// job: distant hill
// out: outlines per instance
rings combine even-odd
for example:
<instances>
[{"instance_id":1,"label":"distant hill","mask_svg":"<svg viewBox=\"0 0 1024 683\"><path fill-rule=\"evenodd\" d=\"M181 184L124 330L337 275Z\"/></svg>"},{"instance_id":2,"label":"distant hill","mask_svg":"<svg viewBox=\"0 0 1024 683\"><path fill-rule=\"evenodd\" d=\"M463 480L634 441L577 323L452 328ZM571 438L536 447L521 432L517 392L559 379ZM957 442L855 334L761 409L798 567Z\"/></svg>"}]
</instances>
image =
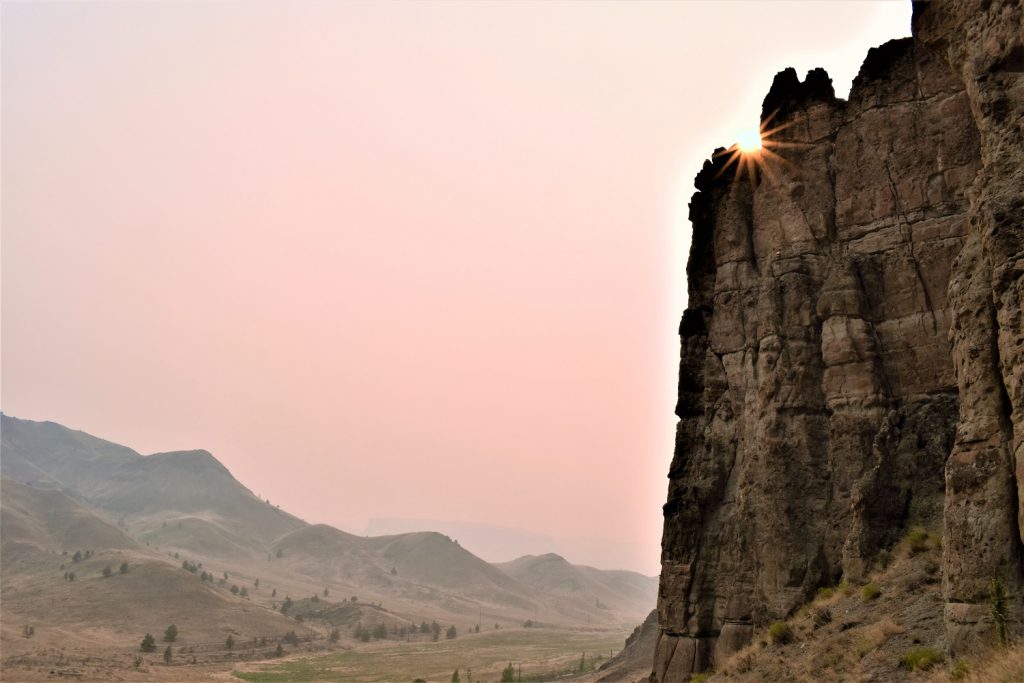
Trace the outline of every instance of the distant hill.
<instances>
[{"instance_id":1,"label":"distant hill","mask_svg":"<svg viewBox=\"0 0 1024 683\"><path fill-rule=\"evenodd\" d=\"M622 561L634 561L643 555L639 542L593 538L554 536L524 529L474 522L426 518L374 517L367 523L365 534L370 536L393 535L421 531L435 531L450 537L474 554L491 563L508 562L523 556L556 553L577 563L598 567L622 568Z\"/></svg>"},{"instance_id":2,"label":"distant hill","mask_svg":"<svg viewBox=\"0 0 1024 683\"><path fill-rule=\"evenodd\" d=\"M640 621L655 603L656 580L629 572L612 572L572 565L558 555L526 556L498 566L484 561L444 534L424 531L371 537L353 535L323 524L310 525L256 497L209 453L201 450L142 455L133 450L51 422L33 422L2 415L0 471L4 476L2 503L4 639L9 638L8 615L70 629L93 613L93 633L105 633L109 643L135 632L146 619L187 619L209 638L228 631L251 635L296 624L279 613L285 597L313 618L320 613L379 620L394 625L436 620L466 630L478 623L517 627L528 621L566 626L621 626ZM87 593L65 584L61 567L77 549L95 553L73 568L90 587ZM117 567L125 561L138 571L94 584L106 563ZM181 564L203 565L218 582L202 582ZM199 623L199 613L221 614L220 626ZM245 600L227 591L235 583L249 592ZM63 594L58 612L44 596ZM108 588L133 585L132 590L114 595ZM117 610L97 603L100 599L118 602Z\"/></svg>"},{"instance_id":3,"label":"distant hill","mask_svg":"<svg viewBox=\"0 0 1024 683\"><path fill-rule=\"evenodd\" d=\"M395 518L370 518L365 533L370 536L395 535L420 531L435 531L457 540L461 545L488 562L507 562L524 555L560 550L560 541L550 536L520 529L484 524L448 520Z\"/></svg>"},{"instance_id":4,"label":"distant hill","mask_svg":"<svg viewBox=\"0 0 1024 683\"><path fill-rule=\"evenodd\" d=\"M550 553L541 556L529 555L496 566L523 585L538 593L546 603L557 606L564 612L573 613L580 619L603 621L612 613L633 621L641 621L657 600L658 578L644 576L634 572L601 570L589 567L573 565L557 554Z\"/></svg>"},{"instance_id":5,"label":"distant hill","mask_svg":"<svg viewBox=\"0 0 1024 683\"><path fill-rule=\"evenodd\" d=\"M138 538L159 545L173 546L210 554L262 556L279 537L306 525L301 520L264 502L234 478L229 471L206 450L172 452L143 456L131 449L49 422L34 422L3 415L0 430L0 474L39 487L55 488L106 512ZM179 523L189 526L189 533L177 533Z\"/></svg>"},{"instance_id":6,"label":"distant hill","mask_svg":"<svg viewBox=\"0 0 1024 683\"><path fill-rule=\"evenodd\" d=\"M537 608L532 592L494 566L473 555L445 536L432 531L370 538L354 536L325 525L312 525L289 534L276 545L282 556L278 561L298 572L315 575L324 583L333 581L362 586L384 594L431 604L441 604L448 610L475 613L483 607L531 611Z\"/></svg>"}]
</instances>

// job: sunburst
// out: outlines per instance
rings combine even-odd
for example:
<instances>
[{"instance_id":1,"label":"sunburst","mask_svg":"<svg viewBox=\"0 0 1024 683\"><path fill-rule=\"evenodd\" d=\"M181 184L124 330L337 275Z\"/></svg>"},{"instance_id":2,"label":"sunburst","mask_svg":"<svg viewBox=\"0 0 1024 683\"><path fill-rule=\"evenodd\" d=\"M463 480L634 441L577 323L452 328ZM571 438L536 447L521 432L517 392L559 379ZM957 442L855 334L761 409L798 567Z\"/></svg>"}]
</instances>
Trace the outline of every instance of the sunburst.
<instances>
[{"instance_id":1,"label":"sunburst","mask_svg":"<svg viewBox=\"0 0 1024 683\"><path fill-rule=\"evenodd\" d=\"M758 129L748 129L737 134L737 142L729 148L716 153L716 157L726 156L727 160L715 177L719 177L735 165L734 181L746 175L752 186L756 184L758 177L763 175L773 182L777 179L772 166L782 166L790 163L775 150L788 147L807 147L806 143L799 143L777 140L772 137L787 128L790 123L770 127L770 123L775 116L774 112L759 124Z\"/></svg>"}]
</instances>

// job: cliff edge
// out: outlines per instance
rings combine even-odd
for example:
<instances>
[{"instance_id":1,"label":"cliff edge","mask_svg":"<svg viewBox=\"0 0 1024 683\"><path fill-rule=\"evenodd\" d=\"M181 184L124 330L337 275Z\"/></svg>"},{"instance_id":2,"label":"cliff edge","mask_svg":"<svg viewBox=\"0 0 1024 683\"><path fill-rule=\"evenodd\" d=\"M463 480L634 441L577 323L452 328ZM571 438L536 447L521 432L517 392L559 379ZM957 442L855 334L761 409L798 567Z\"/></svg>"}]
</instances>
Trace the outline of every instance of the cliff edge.
<instances>
[{"instance_id":1,"label":"cliff edge","mask_svg":"<svg viewBox=\"0 0 1024 683\"><path fill-rule=\"evenodd\" d=\"M792 614L822 587L863 579L913 526L941 532L945 646L955 655L993 638L987 597L994 580L1010 595L1010 629L1020 630L1024 608L1024 320L1020 305L1024 281L1024 34L1021 4L1015 1L955 0L915 4L912 36L870 50L847 100L836 99L826 72L815 69L802 83L791 68L777 75L763 106L775 156L762 152L764 169L744 177L718 153L699 173L690 207L693 236L688 265L689 307L682 318L677 438L666 506L658 613L660 629L651 680L683 681L750 643L755 629Z\"/></svg>"}]
</instances>

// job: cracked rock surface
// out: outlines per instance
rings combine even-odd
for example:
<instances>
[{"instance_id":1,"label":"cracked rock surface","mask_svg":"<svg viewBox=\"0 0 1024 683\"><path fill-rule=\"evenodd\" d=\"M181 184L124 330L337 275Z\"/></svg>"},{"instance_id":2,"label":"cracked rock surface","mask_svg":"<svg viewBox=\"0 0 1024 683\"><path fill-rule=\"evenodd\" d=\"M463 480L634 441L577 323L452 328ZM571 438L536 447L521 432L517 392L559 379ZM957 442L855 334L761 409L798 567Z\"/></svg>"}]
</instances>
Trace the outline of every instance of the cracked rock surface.
<instances>
[{"instance_id":1,"label":"cracked rock surface","mask_svg":"<svg viewBox=\"0 0 1024 683\"><path fill-rule=\"evenodd\" d=\"M1024 281L1024 30L1020 2L962 0L914 5L914 35L870 50L846 102L835 97L826 72L813 70L802 82L792 69L778 73L763 106L777 154L755 178L740 177L722 154L705 163L689 208L694 235L688 264L689 306L680 325L681 347L677 438L665 510L658 638L652 680L680 682L749 643L755 629L792 613L820 587L867 576L882 554L914 526L942 531L946 645L954 652L968 649L990 632L986 591L993 578L1004 583L1013 597L1013 626L1019 629L1024 581L1024 324L1020 304Z\"/></svg>"}]
</instances>

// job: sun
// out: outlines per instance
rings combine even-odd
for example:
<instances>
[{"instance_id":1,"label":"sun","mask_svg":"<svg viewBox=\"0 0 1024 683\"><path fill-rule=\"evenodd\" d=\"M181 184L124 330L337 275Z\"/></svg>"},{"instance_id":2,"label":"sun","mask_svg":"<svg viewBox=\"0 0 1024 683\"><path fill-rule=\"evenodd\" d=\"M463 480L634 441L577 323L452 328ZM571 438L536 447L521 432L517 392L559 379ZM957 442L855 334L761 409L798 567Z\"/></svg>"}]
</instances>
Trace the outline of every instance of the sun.
<instances>
[{"instance_id":1,"label":"sun","mask_svg":"<svg viewBox=\"0 0 1024 683\"><path fill-rule=\"evenodd\" d=\"M756 129L746 129L739 132L737 139L736 145L742 153L755 153L761 150L763 146L760 130Z\"/></svg>"},{"instance_id":2,"label":"sun","mask_svg":"<svg viewBox=\"0 0 1024 683\"><path fill-rule=\"evenodd\" d=\"M746 175L753 186L758 178L764 176L771 180L776 179L771 165L780 166L788 162L773 149L792 147L797 148L809 146L807 144L774 139L773 136L788 127L790 123L769 127L770 122L776 117L774 113L761 122L760 126L740 131L733 146L728 149L722 149L715 155L727 157L726 162L720 169L716 177L721 176L729 168L735 166L734 181Z\"/></svg>"}]
</instances>

